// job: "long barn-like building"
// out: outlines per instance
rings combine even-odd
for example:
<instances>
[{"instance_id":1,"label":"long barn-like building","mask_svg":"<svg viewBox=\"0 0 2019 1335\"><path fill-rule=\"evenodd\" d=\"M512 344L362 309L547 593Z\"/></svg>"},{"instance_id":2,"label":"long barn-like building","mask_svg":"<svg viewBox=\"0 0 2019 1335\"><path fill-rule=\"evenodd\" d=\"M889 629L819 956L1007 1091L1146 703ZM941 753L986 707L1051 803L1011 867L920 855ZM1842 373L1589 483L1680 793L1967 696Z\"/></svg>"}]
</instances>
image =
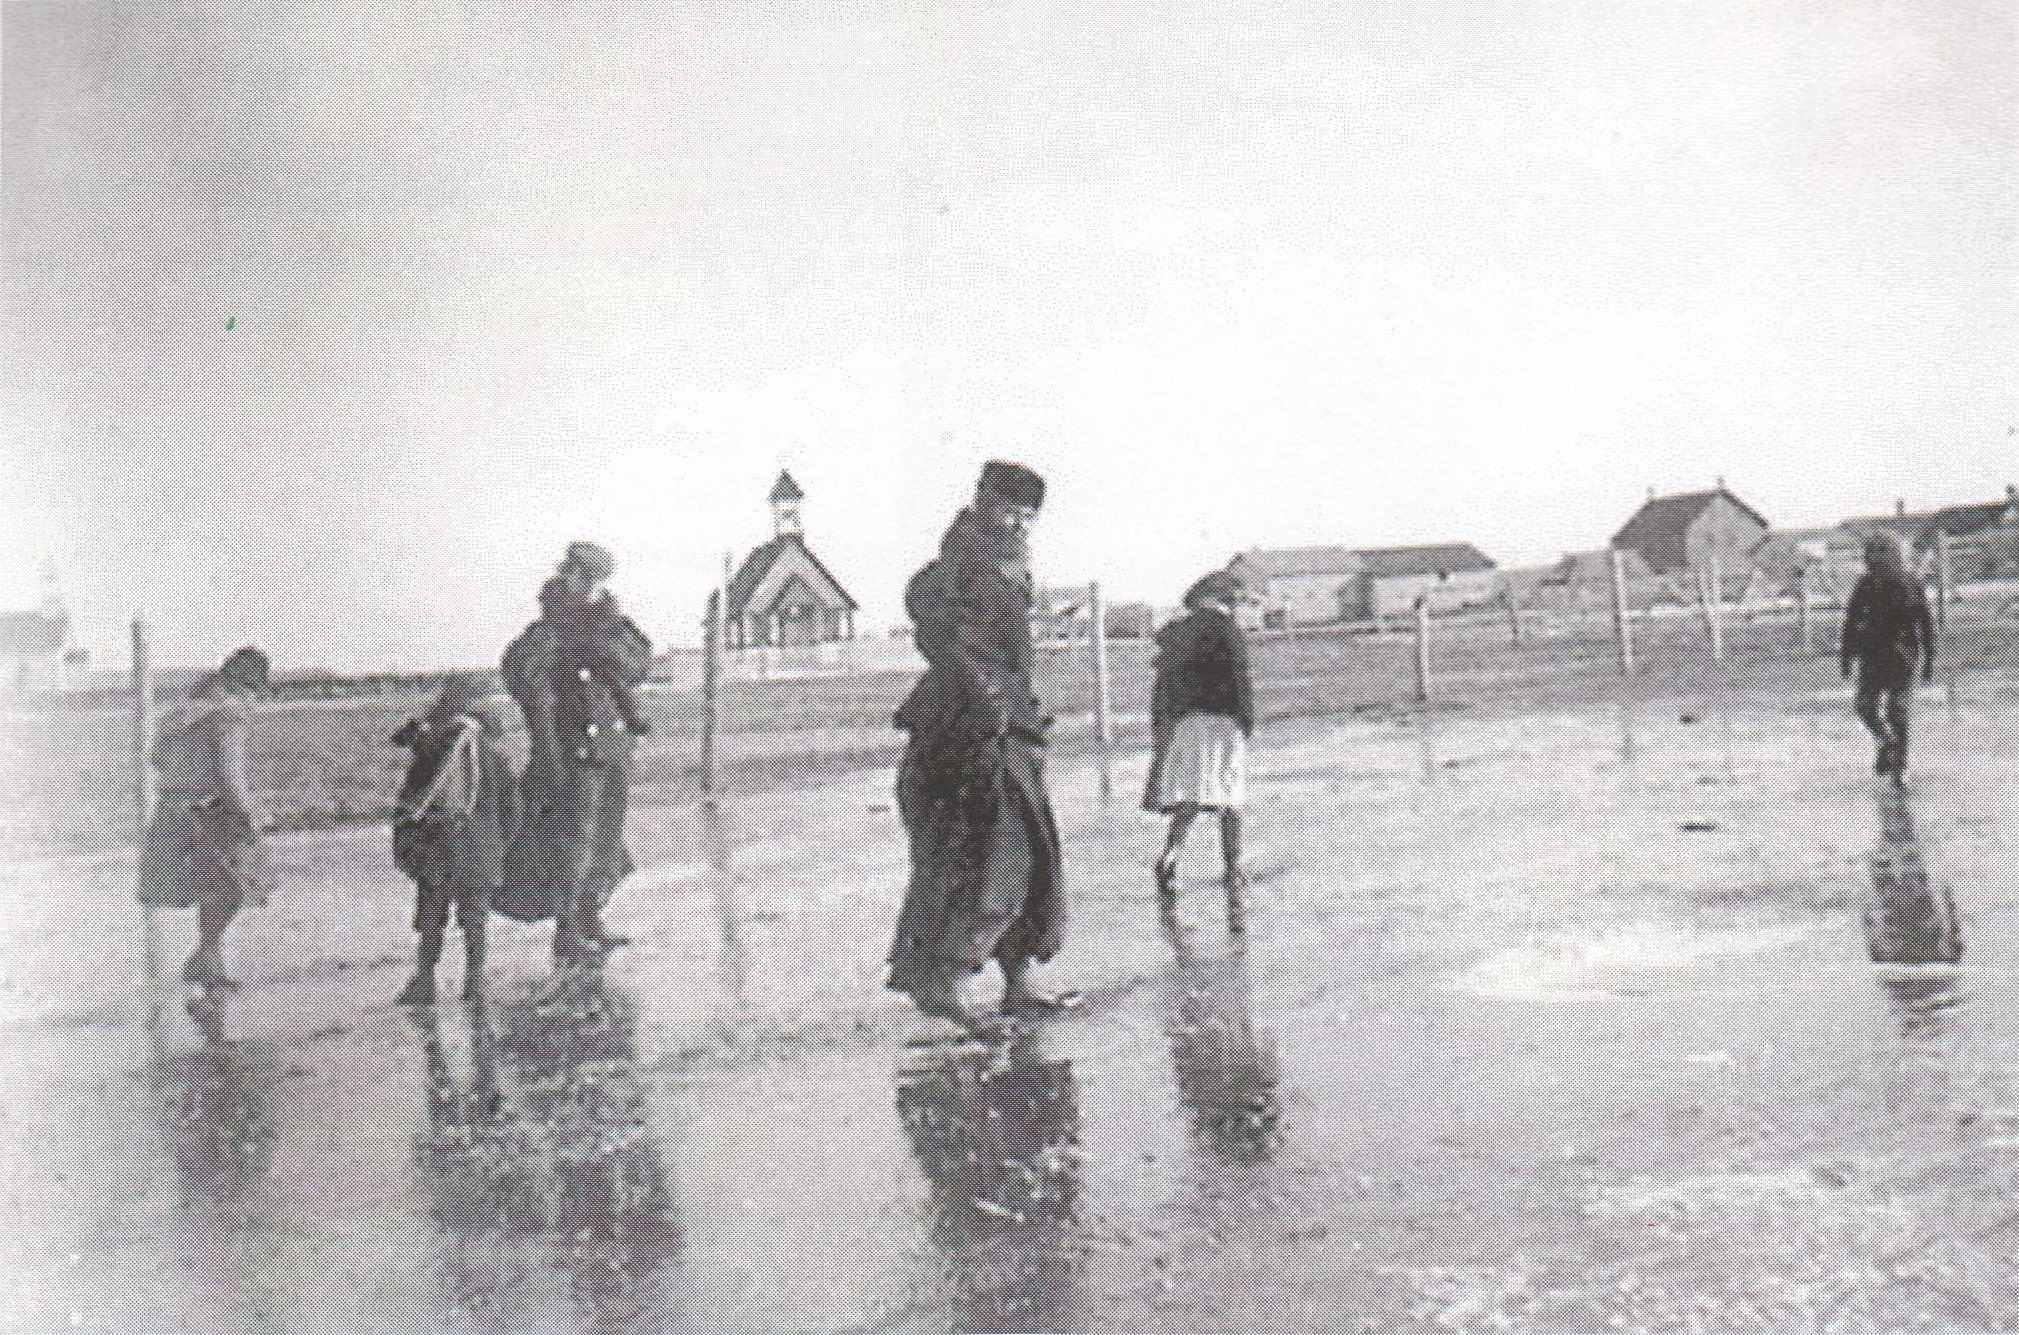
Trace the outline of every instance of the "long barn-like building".
<instances>
[{"instance_id":1,"label":"long barn-like building","mask_svg":"<svg viewBox=\"0 0 2019 1335\"><path fill-rule=\"evenodd\" d=\"M781 472L768 498L773 514L774 537L752 550L729 581L725 623L726 644L731 650L767 646L801 646L853 640L858 603L806 544L802 514L805 493L787 471Z\"/></svg>"}]
</instances>

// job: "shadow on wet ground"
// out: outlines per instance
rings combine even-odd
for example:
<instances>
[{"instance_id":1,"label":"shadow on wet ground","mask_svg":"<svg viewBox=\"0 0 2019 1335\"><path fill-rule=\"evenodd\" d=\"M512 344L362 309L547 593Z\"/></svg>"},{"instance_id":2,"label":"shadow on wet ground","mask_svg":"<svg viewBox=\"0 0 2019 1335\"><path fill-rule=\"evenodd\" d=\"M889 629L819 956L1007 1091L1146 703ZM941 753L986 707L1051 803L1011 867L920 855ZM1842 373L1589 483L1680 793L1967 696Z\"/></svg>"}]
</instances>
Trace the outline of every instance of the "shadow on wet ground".
<instances>
[{"instance_id":1,"label":"shadow on wet ground","mask_svg":"<svg viewBox=\"0 0 2019 1335\"><path fill-rule=\"evenodd\" d=\"M1133 809L1141 757L1061 767L1056 779L1076 920L1048 983L1086 994L1079 1010L1005 1045L956 1041L877 986L905 857L884 774L853 777L770 801L636 813L637 875L612 913L636 942L573 993L546 995L541 933L501 926L489 1005L397 1008L409 903L376 831L281 840L287 889L232 942L245 991L194 1005L147 963L186 949L189 924L165 915L152 946L130 901L131 859L47 860L15 870L21 910L5 969L0 1167L14 1217L0 1297L6 1329L1409 1329L1757 1329L2012 1325L2019 1310L2011 1194L2019 1175L2010 846L2012 705L1930 710L1914 787L1875 786L1849 712L1610 706L1525 719L1424 715L1264 737L1256 749L1245 931L1231 931L1208 840L1167 908L1148 875L1161 825Z\"/></svg>"}]
</instances>

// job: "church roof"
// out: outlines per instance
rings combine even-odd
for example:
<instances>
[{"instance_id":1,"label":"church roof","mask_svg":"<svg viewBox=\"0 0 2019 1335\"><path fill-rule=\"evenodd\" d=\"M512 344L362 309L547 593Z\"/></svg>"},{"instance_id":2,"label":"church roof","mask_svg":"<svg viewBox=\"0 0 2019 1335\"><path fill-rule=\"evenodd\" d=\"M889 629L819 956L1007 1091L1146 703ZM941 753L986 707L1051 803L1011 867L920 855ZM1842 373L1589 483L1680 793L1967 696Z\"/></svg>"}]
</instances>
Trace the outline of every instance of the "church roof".
<instances>
[{"instance_id":1,"label":"church roof","mask_svg":"<svg viewBox=\"0 0 2019 1335\"><path fill-rule=\"evenodd\" d=\"M788 471L782 470L768 497L769 501L775 503L804 500L804 493Z\"/></svg>"},{"instance_id":2,"label":"church roof","mask_svg":"<svg viewBox=\"0 0 2019 1335\"><path fill-rule=\"evenodd\" d=\"M796 533L784 533L753 549L731 579L728 590L727 616L732 619L745 615L750 609L751 600L781 557L794 548L801 552L812 567L831 587L848 610L859 610L859 605L806 544L802 536ZM789 475L781 478L789 483Z\"/></svg>"}]
</instances>

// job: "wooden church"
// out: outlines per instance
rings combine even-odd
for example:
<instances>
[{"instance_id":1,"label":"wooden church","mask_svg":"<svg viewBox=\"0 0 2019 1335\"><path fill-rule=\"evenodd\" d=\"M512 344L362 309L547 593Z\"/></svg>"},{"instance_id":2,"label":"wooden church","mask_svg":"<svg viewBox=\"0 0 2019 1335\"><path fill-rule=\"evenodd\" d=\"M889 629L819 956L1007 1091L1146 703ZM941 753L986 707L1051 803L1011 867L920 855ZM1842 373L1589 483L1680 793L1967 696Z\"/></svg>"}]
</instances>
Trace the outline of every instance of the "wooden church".
<instances>
[{"instance_id":1,"label":"wooden church","mask_svg":"<svg viewBox=\"0 0 2019 1335\"><path fill-rule=\"evenodd\" d=\"M764 646L802 646L853 640L858 604L807 545L801 515L805 494L789 473L782 470L769 496L774 532L771 539L752 550L729 581L724 625L727 648L742 649Z\"/></svg>"}]
</instances>

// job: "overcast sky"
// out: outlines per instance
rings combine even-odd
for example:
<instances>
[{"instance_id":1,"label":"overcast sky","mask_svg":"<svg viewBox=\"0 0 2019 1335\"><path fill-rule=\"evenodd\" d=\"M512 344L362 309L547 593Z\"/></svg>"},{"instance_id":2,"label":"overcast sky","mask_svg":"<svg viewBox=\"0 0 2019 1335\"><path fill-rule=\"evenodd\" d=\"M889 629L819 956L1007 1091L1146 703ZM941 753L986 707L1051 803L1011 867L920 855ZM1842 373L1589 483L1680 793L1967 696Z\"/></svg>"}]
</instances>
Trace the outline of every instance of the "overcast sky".
<instances>
[{"instance_id":1,"label":"overcast sky","mask_svg":"<svg viewBox=\"0 0 2019 1335\"><path fill-rule=\"evenodd\" d=\"M124 618L146 607L167 662L198 662L255 638L286 668L485 664L532 611L532 593L568 538L598 537L618 553L617 589L661 642L690 640L722 552L769 536L764 496L782 463L805 485L809 536L879 629L899 618L901 588L991 453L1026 459L1051 476L1039 574L1169 603L1193 576L1251 545L1471 540L1510 566L1601 545L1646 493L1728 483L1779 525L1993 496L2018 475L2014 8L2005 0L1546 0L1223 3L181 4L9 3L0 6L6 324L0 580L11 604L32 603L47 564L101 662L122 655Z\"/></svg>"}]
</instances>

